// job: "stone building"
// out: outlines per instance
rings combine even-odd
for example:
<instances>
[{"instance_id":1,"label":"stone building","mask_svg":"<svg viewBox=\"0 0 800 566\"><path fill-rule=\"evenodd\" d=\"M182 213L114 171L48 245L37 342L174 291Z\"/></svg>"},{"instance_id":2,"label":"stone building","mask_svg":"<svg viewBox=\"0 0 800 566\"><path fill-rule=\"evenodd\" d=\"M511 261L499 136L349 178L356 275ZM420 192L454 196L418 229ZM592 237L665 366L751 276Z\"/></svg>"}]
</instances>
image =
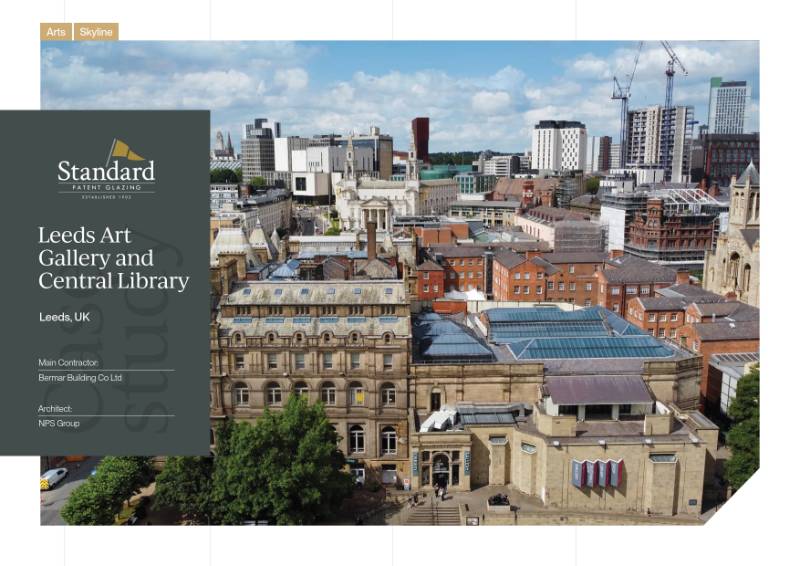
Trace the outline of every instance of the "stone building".
<instances>
[{"instance_id":1,"label":"stone building","mask_svg":"<svg viewBox=\"0 0 800 566\"><path fill-rule=\"evenodd\" d=\"M219 300L210 328L211 352L211 406L212 424L223 419L254 420L266 410L279 410L292 394L306 396L310 402L321 401L340 438L340 447L356 477L393 482L409 477L408 430L408 353L411 337L409 307L404 283L396 280L372 281L237 281L233 273L229 272L218 289Z\"/></svg>"},{"instance_id":2,"label":"stone building","mask_svg":"<svg viewBox=\"0 0 800 566\"><path fill-rule=\"evenodd\" d=\"M455 318L424 312L414 319L410 387L410 430L411 489L431 489L435 485L447 485L450 491L469 491L486 485L511 486L538 499L544 508L663 515L700 515L704 489L712 467L707 463L717 445L717 427L693 409L698 403L700 359L695 355L652 338L600 306L571 312L542 307L519 309L494 309Z\"/></svg>"},{"instance_id":3,"label":"stone building","mask_svg":"<svg viewBox=\"0 0 800 566\"><path fill-rule=\"evenodd\" d=\"M358 178L355 171L353 145L349 142L347 150L347 162L342 180L337 183L334 189L336 206L343 230L354 231L365 229L368 222L372 221L376 222L378 231L392 231L394 217L436 214L445 213L458 198L458 183L453 179L420 180L419 165L412 140L406 167L406 180L394 181L382 179Z\"/></svg>"},{"instance_id":4,"label":"stone building","mask_svg":"<svg viewBox=\"0 0 800 566\"><path fill-rule=\"evenodd\" d=\"M731 182L730 214L727 232L720 234L715 251L706 252L703 282L704 288L719 294L732 297L754 306L759 306L760 204L760 177L752 161L742 174Z\"/></svg>"}]
</instances>

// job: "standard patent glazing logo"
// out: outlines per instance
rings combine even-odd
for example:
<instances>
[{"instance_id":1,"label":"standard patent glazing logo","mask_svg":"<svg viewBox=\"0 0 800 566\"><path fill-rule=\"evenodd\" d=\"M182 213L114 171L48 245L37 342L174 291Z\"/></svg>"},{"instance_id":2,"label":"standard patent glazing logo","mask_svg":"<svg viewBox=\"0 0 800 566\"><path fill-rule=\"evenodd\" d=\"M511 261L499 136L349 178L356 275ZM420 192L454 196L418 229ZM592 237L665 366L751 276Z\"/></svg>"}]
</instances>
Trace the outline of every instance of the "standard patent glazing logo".
<instances>
[{"instance_id":1,"label":"standard patent glazing logo","mask_svg":"<svg viewBox=\"0 0 800 566\"><path fill-rule=\"evenodd\" d=\"M152 194L154 190L149 190L149 186L155 184L155 161L147 159L132 149L124 140L113 138L104 166L76 164L68 160L63 160L58 163L58 184L70 186L58 192L62 194L80 194L87 198L120 199L128 199L137 194Z\"/></svg>"}]
</instances>

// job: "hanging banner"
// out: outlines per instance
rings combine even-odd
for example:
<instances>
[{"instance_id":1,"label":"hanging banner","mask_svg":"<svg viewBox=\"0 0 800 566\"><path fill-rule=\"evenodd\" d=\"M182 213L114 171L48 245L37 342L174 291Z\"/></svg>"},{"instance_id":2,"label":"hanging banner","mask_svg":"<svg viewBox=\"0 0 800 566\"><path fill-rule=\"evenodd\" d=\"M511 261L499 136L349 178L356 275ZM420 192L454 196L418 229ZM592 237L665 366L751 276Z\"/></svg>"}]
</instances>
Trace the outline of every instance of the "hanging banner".
<instances>
[{"instance_id":1,"label":"hanging banner","mask_svg":"<svg viewBox=\"0 0 800 566\"><path fill-rule=\"evenodd\" d=\"M622 474L623 468L623 460L621 459L619 460L614 460L610 461L610 478L609 484L613 487L618 487L621 483Z\"/></svg>"},{"instance_id":2,"label":"hanging banner","mask_svg":"<svg viewBox=\"0 0 800 566\"><path fill-rule=\"evenodd\" d=\"M596 485L597 461L587 461L585 466L586 472L586 481L585 483L587 487L593 487Z\"/></svg>"},{"instance_id":3,"label":"hanging banner","mask_svg":"<svg viewBox=\"0 0 800 566\"><path fill-rule=\"evenodd\" d=\"M419 452L415 450L412 454L412 475L414 476L418 476L419 474Z\"/></svg>"},{"instance_id":4,"label":"hanging banner","mask_svg":"<svg viewBox=\"0 0 800 566\"><path fill-rule=\"evenodd\" d=\"M466 475L470 475L471 459L471 454L469 451L465 451L464 456L464 474Z\"/></svg>"},{"instance_id":5,"label":"hanging banner","mask_svg":"<svg viewBox=\"0 0 800 566\"><path fill-rule=\"evenodd\" d=\"M597 474L597 478L596 485L600 487L605 487L608 485L609 477L610 461L598 461Z\"/></svg>"},{"instance_id":6,"label":"hanging banner","mask_svg":"<svg viewBox=\"0 0 800 566\"><path fill-rule=\"evenodd\" d=\"M572 479L572 483L575 487L582 488L585 484L586 478L585 461L572 460L572 471L571 475Z\"/></svg>"}]
</instances>

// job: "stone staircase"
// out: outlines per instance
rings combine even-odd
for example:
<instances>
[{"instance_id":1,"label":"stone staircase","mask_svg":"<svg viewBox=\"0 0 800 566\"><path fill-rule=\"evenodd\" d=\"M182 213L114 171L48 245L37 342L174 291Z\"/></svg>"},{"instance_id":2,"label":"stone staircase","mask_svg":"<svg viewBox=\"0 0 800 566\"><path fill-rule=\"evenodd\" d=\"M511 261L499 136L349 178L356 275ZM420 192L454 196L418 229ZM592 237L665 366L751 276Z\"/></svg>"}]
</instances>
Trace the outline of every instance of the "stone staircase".
<instances>
[{"instance_id":1,"label":"stone staircase","mask_svg":"<svg viewBox=\"0 0 800 566\"><path fill-rule=\"evenodd\" d=\"M443 507L439 506L423 505L412 510L403 524L409 526L457 526L461 524L459 511L458 507Z\"/></svg>"}]
</instances>

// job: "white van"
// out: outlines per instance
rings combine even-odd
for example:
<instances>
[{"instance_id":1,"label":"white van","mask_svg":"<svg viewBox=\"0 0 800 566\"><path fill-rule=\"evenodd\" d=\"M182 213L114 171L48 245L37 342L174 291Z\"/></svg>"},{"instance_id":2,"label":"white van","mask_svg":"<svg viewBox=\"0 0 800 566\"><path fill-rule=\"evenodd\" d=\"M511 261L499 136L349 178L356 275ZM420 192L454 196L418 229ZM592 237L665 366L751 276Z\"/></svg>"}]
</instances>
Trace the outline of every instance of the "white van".
<instances>
[{"instance_id":1,"label":"white van","mask_svg":"<svg viewBox=\"0 0 800 566\"><path fill-rule=\"evenodd\" d=\"M55 468L47 471L40 476L40 490L47 490L51 489L66 477L68 470L67 468Z\"/></svg>"}]
</instances>

